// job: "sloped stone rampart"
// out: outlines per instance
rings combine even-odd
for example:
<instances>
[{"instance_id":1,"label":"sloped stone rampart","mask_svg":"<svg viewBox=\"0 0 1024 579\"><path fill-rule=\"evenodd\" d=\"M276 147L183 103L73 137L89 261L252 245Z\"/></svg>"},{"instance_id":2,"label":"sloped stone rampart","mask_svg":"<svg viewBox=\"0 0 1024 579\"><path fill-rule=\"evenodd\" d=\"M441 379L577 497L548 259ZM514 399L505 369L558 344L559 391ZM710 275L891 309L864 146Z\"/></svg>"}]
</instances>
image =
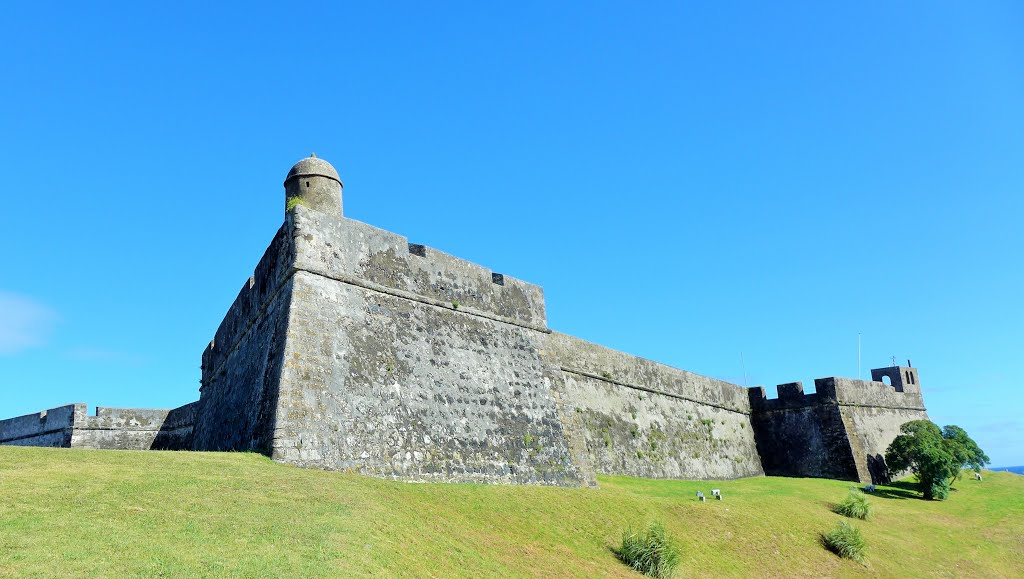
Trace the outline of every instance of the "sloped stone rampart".
<instances>
[{"instance_id":1,"label":"sloped stone rampart","mask_svg":"<svg viewBox=\"0 0 1024 579\"><path fill-rule=\"evenodd\" d=\"M194 450L217 451L255 451L271 455L278 394L278 387L285 349L295 259L294 218L289 214L250 276L243 285L202 356L202 381L192 442Z\"/></svg>"},{"instance_id":2,"label":"sloped stone rampart","mask_svg":"<svg viewBox=\"0 0 1024 579\"><path fill-rule=\"evenodd\" d=\"M231 346L225 354L221 354L214 345L214 356L221 361L218 365L203 365L203 382L193 437L193 449L209 451L254 451L271 455L281 372L284 362L293 279L289 276L258 309L258 313L238 336L230 340Z\"/></svg>"},{"instance_id":3,"label":"sloped stone rampart","mask_svg":"<svg viewBox=\"0 0 1024 579\"><path fill-rule=\"evenodd\" d=\"M293 210L248 282L243 287L204 355L202 395L194 438L196 450L258 450L285 462L331 469L349 469L393 478L578 485L587 478L571 459L554 398L546 383L537 340L547 332L541 289L429 248L410 244L406 238L348 219L328 215L300 205ZM385 372L382 376L375 364L384 359Z\"/></svg>"}]
</instances>

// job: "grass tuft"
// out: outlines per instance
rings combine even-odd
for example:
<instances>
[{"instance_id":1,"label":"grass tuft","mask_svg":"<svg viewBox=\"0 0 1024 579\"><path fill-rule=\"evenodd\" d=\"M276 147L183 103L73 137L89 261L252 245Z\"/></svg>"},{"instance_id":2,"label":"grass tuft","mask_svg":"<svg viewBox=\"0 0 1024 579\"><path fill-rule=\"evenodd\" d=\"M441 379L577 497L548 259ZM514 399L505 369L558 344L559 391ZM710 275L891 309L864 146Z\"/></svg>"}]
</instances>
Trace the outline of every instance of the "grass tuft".
<instances>
[{"instance_id":1,"label":"grass tuft","mask_svg":"<svg viewBox=\"0 0 1024 579\"><path fill-rule=\"evenodd\" d=\"M847 558L859 562L863 562L866 543L859 529L851 525L845 521L839 521L838 525L831 531L822 536L822 542L825 547L842 558Z\"/></svg>"},{"instance_id":2,"label":"grass tuft","mask_svg":"<svg viewBox=\"0 0 1024 579\"><path fill-rule=\"evenodd\" d=\"M621 560L639 572L652 577L663 578L668 578L672 576L679 561L679 554L678 547L660 523L652 523L645 532L641 533L634 532L631 528L623 532L622 543L616 554Z\"/></svg>"},{"instance_id":3,"label":"grass tuft","mask_svg":"<svg viewBox=\"0 0 1024 579\"><path fill-rule=\"evenodd\" d=\"M847 497L841 502L835 506L834 511L838 514L851 518L866 520L870 517L872 510L872 506L864 493L857 489L851 489Z\"/></svg>"}]
</instances>

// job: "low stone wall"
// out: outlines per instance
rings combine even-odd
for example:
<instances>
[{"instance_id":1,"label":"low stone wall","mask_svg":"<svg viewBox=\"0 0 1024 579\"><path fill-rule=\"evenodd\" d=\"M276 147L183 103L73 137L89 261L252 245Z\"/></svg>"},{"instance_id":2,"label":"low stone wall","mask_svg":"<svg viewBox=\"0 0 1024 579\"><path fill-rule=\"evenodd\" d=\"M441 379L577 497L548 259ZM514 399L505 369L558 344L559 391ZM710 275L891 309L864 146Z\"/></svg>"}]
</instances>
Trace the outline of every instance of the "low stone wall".
<instances>
[{"instance_id":1,"label":"low stone wall","mask_svg":"<svg viewBox=\"0 0 1024 579\"><path fill-rule=\"evenodd\" d=\"M78 448L130 450L187 450L192 448L191 436L195 418L196 402L172 410L111 408L98 407L95 416L87 416L76 425L70 446Z\"/></svg>"},{"instance_id":2,"label":"low stone wall","mask_svg":"<svg viewBox=\"0 0 1024 579\"><path fill-rule=\"evenodd\" d=\"M613 350L560 333L551 333L546 340L546 355L559 368L560 376L553 384L569 417L566 422L584 442L594 468L598 473L656 478L729 479L763 474L749 418L749 404L745 389L737 385L687 372Z\"/></svg>"},{"instance_id":3,"label":"low stone wall","mask_svg":"<svg viewBox=\"0 0 1024 579\"><path fill-rule=\"evenodd\" d=\"M96 449L139 450L187 450L192 448L191 434L194 422L196 402L172 410L105 408L97 408L97 416L87 416L87 405L80 403L60 407L37 413L0 421L0 444L11 445L65 447Z\"/></svg>"},{"instance_id":4,"label":"low stone wall","mask_svg":"<svg viewBox=\"0 0 1024 579\"><path fill-rule=\"evenodd\" d=\"M0 444L8 445L56 447L70 447L73 430L77 419L86 416L86 405L79 403L59 407L0 421Z\"/></svg>"}]
</instances>

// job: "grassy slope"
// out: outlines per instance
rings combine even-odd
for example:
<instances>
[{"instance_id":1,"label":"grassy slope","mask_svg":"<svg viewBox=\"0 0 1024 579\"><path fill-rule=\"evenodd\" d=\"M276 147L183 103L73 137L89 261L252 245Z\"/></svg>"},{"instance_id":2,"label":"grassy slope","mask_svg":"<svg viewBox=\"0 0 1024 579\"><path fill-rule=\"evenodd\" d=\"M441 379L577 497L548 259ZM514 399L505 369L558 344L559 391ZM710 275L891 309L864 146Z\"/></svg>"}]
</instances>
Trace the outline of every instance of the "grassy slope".
<instances>
[{"instance_id":1,"label":"grassy slope","mask_svg":"<svg viewBox=\"0 0 1024 579\"><path fill-rule=\"evenodd\" d=\"M988 472L984 482L962 479L948 502L924 502L901 486L880 489L884 495L872 499L876 514L872 521L858 522L868 540L867 566L842 560L822 549L817 538L841 517L830 512L830 504L843 498L850 483L815 479L757 478L724 482L659 481L602 476L599 490L475 485L411 484L283 466L252 454L131 452L0 447L0 575L174 575L223 574L260 576L378 574L420 576L631 576L608 549L618 542L622 528L658 519L681 540L681 575L932 575L1024 576L1024 476ZM725 501L695 502L695 491L721 487Z\"/></svg>"}]
</instances>

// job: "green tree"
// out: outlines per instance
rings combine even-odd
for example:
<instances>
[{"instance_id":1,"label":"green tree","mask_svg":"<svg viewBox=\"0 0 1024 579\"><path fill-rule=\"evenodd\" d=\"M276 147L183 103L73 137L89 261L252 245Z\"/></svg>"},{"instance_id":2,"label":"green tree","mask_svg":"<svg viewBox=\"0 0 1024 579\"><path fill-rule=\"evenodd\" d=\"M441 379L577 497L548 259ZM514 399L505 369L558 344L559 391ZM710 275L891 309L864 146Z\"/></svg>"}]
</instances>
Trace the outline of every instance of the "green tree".
<instances>
[{"instance_id":1,"label":"green tree","mask_svg":"<svg viewBox=\"0 0 1024 579\"><path fill-rule=\"evenodd\" d=\"M951 450L956 460L956 472L952 474L950 482L958 478L963 468L969 468L978 473L982 468L990 462L989 458L963 428L955 425L948 425L943 428L943 437L951 446Z\"/></svg>"},{"instance_id":2,"label":"green tree","mask_svg":"<svg viewBox=\"0 0 1024 579\"><path fill-rule=\"evenodd\" d=\"M887 449L885 458L888 468L895 472L909 470L916 476L924 498L929 500L947 498L950 486L965 466L978 470L990 461L987 456L962 428L951 425L942 430L933 422L926 420L916 420L901 425L900 433Z\"/></svg>"},{"instance_id":3,"label":"green tree","mask_svg":"<svg viewBox=\"0 0 1024 579\"><path fill-rule=\"evenodd\" d=\"M885 458L888 468L895 472L910 470L916 477L925 499L943 498L945 493L942 484L953 469L956 458L947 450L940 428L929 420L917 420L903 424L900 429L901 434L897 436L887 449Z\"/></svg>"}]
</instances>

